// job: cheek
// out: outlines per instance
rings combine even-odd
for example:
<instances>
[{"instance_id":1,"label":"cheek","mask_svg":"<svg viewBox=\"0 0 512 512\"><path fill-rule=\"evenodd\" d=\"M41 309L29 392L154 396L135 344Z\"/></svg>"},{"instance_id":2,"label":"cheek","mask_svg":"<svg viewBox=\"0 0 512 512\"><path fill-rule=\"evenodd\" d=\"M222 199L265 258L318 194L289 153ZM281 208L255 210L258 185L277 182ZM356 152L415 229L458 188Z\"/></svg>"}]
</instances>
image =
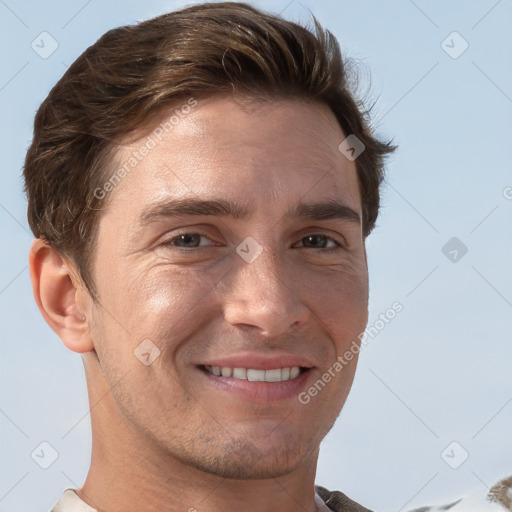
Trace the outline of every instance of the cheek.
<instances>
[{"instance_id":1,"label":"cheek","mask_svg":"<svg viewBox=\"0 0 512 512\"><path fill-rule=\"evenodd\" d=\"M343 350L364 331L368 317L368 282L366 269L364 265L360 265L360 268L346 267L337 269L322 275L310 276L307 280L308 286L304 294L308 306L315 314L315 320L321 322L321 327L326 331L335 344L337 353Z\"/></svg>"},{"instance_id":2,"label":"cheek","mask_svg":"<svg viewBox=\"0 0 512 512\"><path fill-rule=\"evenodd\" d=\"M131 326L132 331L138 337L152 337L156 340L161 340L184 339L195 330L204 322L211 320L214 308L211 298L221 274L197 268L193 269L166 265L154 266L149 270L135 273L132 283L128 288L126 298L130 303L127 309L127 320Z\"/></svg>"},{"instance_id":3,"label":"cheek","mask_svg":"<svg viewBox=\"0 0 512 512\"><path fill-rule=\"evenodd\" d=\"M93 335L100 359L108 361L120 370L138 362L134 359L134 351L144 340L149 339L162 351L170 351L211 316L210 311L209 291L215 287L216 281L211 273L157 264L143 266L133 264L120 270L114 269L119 275L103 273L100 291L100 302L96 311Z\"/></svg>"},{"instance_id":4,"label":"cheek","mask_svg":"<svg viewBox=\"0 0 512 512\"><path fill-rule=\"evenodd\" d=\"M173 361L182 343L213 320L212 308L208 293L215 287L216 281L210 273L189 271L162 265L146 270L132 268L124 271L124 280L112 280L107 287L105 282L100 304L96 311L93 336L104 376L112 388L116 387L116 400L128 410L139 406L132 402L131 396L137 397L154 390L155 385L173 386L174 380L166 378L169 372L176 372ZM144 366L138 357L154 347L145 340L149 340L161 351L152 365Z\"/></svg>"}]
</instances>

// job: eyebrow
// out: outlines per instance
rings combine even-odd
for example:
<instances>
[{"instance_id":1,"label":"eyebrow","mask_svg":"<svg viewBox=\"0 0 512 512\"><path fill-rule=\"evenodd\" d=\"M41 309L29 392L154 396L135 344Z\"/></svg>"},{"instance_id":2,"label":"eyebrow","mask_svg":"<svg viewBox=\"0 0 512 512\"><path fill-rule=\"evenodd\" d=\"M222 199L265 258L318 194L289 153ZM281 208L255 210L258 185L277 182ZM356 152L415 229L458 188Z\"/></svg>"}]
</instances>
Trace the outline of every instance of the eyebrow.
<instances>
[{"instance_id":1,"label":"eyebrow","mask_svg":"<svg viewBox=\"0 0 512 512\"><path fill-rule=\"evenodd\" d=\"M188 216L210 216L231 217L235 219L248 219L253 213L246 204L235 201L229 201L222 199L202 199L186 198L184 199L171 199L152 205L143 211L139 219L140 226L144 226L171 217ZM301 202L294 206L285 213L285 217L305 219L317 221L335 219L342 219L361 224L360 214L352 208L335 199L329 199L321 201L305 203Z\"/></svg>"}]
</instances>

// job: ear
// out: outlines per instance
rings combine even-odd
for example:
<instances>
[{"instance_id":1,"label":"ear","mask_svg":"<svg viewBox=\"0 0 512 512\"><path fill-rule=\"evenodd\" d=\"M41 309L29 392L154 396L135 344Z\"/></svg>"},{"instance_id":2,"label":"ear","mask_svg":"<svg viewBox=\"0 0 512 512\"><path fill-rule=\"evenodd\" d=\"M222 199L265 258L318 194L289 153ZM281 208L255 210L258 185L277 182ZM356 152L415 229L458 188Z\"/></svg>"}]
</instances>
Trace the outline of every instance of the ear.
<instances>
[{"instance_id":1,"label":"ear","mask_svg":"<svg viewBox=\"0 0 512 512\"><path fill-rule=\"evenodd\" d=\"M87 314L92 309L87 305L92 303L91 297L75 274L71 264L62 257L57 250L51 247L42 239L36 239L32 244L29 255L29 266L34 298L45 320L60 338L68 349L80 353L88 352L94 349L88 325Z\"/></svg>"}]
</instances>

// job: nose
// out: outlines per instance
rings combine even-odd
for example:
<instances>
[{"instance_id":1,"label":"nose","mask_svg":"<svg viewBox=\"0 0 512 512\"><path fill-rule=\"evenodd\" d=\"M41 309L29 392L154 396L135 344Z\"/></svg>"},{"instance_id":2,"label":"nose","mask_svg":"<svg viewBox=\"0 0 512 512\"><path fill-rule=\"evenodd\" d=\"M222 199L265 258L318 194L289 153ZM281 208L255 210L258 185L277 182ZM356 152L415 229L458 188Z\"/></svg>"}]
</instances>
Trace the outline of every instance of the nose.
<instances>
[{"instance_id":1,"label":"nose","mask_svg":"<svg viewBox=\"0 0 512 512\"><path fill-rule=\"evenodd\" d=\"M306 322L311 314L310 310L301 299L298 280L292 274L292 269L285 269L283 264L276 255L269 251L265 251L250 264L235 255L236 263L225 292L224 316L227 322L235 326L251 326L260 330L260 334L272 338L287 332L291 327L295 327Z\"/></svg>"}]
</instances>

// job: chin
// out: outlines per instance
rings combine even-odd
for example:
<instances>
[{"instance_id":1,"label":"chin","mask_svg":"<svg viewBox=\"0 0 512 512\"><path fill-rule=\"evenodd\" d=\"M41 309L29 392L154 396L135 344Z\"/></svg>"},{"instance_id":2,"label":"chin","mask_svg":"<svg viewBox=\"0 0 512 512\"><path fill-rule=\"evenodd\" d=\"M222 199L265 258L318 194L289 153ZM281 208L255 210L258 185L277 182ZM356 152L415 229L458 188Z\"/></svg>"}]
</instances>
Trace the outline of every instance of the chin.
<instances>
[{"instance_id":1,"label":"chin","mask_svg":"<svg viewBox=\"0 0 512 512\"><path fill-rule=\"evenodd\" d=\"M282 477L295 471L304 463L307 456L306 450L294 445L284 446L268 445L261 449L256 445L247 441L228 441L222 446L217 445L214 449L210 444L201 457L193 456L185 462L199 470L224 478L248 480L257 479L268 479Z\"/></svg>"},{"instance_id":2,"label":"chin","mask_svg":"<svg viewBox=\"0 0 512 512\"><path fill-rule=\"evenodd\" d=\"M292 462L288 460L278 460L275 457L271 460L247 461L240 460L233 454L231 460L222 459L214 461L209 461L200 466L195 466L200 470L226 479L249 480L271 479L285 476L295 471L301 466L300 462Z\"/></svg>"}]
</instances>

